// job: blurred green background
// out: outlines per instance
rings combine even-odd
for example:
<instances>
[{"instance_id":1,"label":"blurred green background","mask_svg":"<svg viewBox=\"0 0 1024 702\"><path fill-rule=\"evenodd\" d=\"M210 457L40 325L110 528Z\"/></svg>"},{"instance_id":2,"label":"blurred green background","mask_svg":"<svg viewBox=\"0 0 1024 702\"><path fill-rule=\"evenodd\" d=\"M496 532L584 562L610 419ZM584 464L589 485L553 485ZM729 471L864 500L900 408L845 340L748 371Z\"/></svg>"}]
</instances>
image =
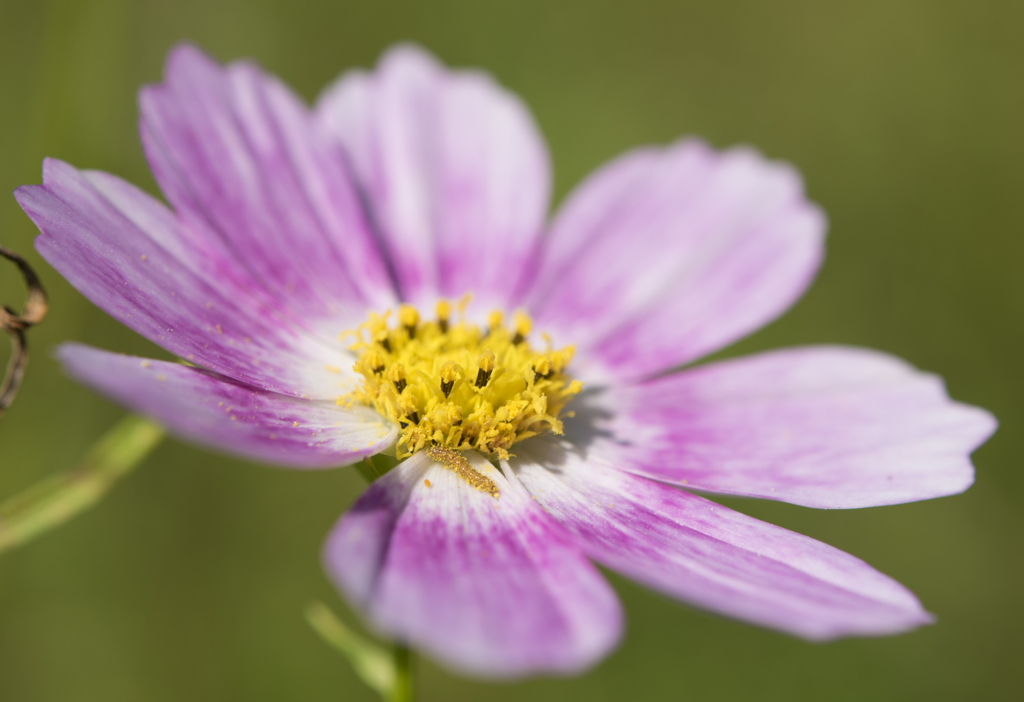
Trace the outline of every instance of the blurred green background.
<instances>
[{"instance_id":1,"label":"blurred green background","mask_svg":"<svg viewBox=\"0 0 1024 702\"><path fill-rule=\"evenodd\" d=\"M163 54L178 40L192 39L221 60L252 56L310 99L343 69L370 64L394 40L420 41L450 64L484 67L528 101L553 151L558 198L591 169L624 149L698 133L720 147L744 142L797 165L831 220L828 260L811 292L783 319L724 354L802 343L837 342L878 347L946 377L952 396L994 411L1002 428L976 455L977 483L966 495L917 504L846 512L820 512L785 505L729 500L729 505L845 548L907 584L939 618L939 624L901 637L814 645L694 611L613 576L630 623L624 646L586 677L491 685L459 679L425 661L419 665L421 700L997 700L1024 699L1024 440L1024 267L1024 3L971 1L625 2L337 2L306 0L92 0L33 2L0 0L0 190L38 181L44 155L115 173L156 192L136 139L135 91L160 78ZM364 486L355 472L292 473L224 459L169 440L97 509L22 549L0 557L0 701L373 700L342 659L318 640L300 616L307 600L321 598L354 622L320 572L319 546L330 525ZM35 353L21 397L0 423L0 499L72 465L122 412L63 378L47 351L66 338L133 353L160 353L95 309L39 259L30 246L35 231L12 198L0 198L0 242L28 254L53 296L50 318L31 335ZM20 302L22 292L13 267L0 268L0 302Z\"/></svg>"}]
</instances>

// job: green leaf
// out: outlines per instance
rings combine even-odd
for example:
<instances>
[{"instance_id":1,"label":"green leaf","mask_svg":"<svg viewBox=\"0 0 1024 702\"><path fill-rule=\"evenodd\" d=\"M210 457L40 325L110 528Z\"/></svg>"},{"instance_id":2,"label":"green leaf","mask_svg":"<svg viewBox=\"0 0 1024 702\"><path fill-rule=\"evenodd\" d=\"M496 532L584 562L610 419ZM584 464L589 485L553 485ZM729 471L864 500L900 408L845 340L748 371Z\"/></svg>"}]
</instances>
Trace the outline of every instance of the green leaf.
<instances>
[{"instance_id":1,"label":"green leaf","mask_svg":"<svg viewBox=\"0 0 1024 702\"><path fill-rule=\"evenodd\" d=\"M146 419L130 415L117 424L95 444L81 464L75 469L49 477L16 496L0 504L0 553L26 542L62 524L99 501L117 481L133 469L163 438L165 433L162 428Z\"/></svg>"}]
</instances>

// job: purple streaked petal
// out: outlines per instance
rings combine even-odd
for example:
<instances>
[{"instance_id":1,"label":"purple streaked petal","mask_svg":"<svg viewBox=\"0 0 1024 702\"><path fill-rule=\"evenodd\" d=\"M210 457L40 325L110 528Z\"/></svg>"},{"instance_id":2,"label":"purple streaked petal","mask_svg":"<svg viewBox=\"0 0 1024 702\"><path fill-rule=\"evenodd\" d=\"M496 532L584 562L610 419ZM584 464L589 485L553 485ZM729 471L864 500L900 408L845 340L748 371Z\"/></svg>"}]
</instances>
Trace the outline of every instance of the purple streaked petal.
<instances>
[{"instance_id":1,"label":"purple streaked petal","mask_svg":"<svg viewBox=\"0 0 1024 702\"><path fill-rule=\"evenodd\" d=\"M194 252L184 261L171 252L175 238L173 216L147 195L110 175L79 171L62 162L50 159L44 162L44 185L19 187L14 196L42 233L36 240L36 247L44 258L91 301L119 321L178 356L227 376L271 391L333 399L351 386L350 356L342 350L335 351L260 305L257 301L198 265Z\"/></svg>"},{"instance_id":2,"label":"purple streaked petal","mask_svg":"<svg viewBox=\"0 0 1024 702\"><path fill-rule=\"evenodd\" d=\"M409 643L458 670L486 677L513 677L538 673L575 673L591 666L616 644L622 626L618 599L599 573L566 538L564 532L532 501L519 484L511 483L476 452L464 454L475 469L492 479L501 493L498 499L471 486L421 451L372 484L336 526L325 547L325 565L337 584L383 633Z\"/></svg>"},{"instance_id":3,"label":"purple streaked petal","mask_svg":"<svg viewBox=\"0 0 1024 702\"><path fill-rule=\"evenodd\" d=\"M605 463L585 458L579 450L546 438L524 444L511 463L518 478L544 508L571 532L582 549L598 562L665 593L711 611L814 640L899 633L929 623L932 619L909 590L854 557L818 541L746 516L676 488L625 473Z\"/></svg>"},{"instance_id":4,"label":"purple streaked petal","mask_svg":"<svg viewBox=\"0 0 1024 702\"><path fill-rule=\"evenodd\" d=\"M505 305L518 282L543 228L549 200L550 170L546 146L525 104L482 72L448 71L422 49L403 45L386 53L373 73L348 72L321 97L316 110L323 124L336 135L351 157L351 163L373 211L382 239L393 263L403 297L417 305L430 304L436 296L459 297L470 291L481 305Z\"/></svg>"},{"instance_id":5,"label":"purple streaked petal","mask_svg":"<svg viewBox=\"0 0 1024 702\"><path fill-rule=\"evenodd\" d=\"M750 149L733 149L719 154L697 141L684 141L663 149L642 149L624 155L592 175L569 198L553 224L534 283L524 301L535 314L538 327L553 332L558 342L578 345L578 372L591 379L640 378L696 359L721 348L765 324L786 310L806 289L821 262L825 224L823 214L804 197L800 176L789 166L768 161Z\"/></svg>"},{"instance_id":6,"label":"purple streaked petal","mask_svg":"<svg viewBox=\"0 0 1024 702\"><path fill-rule=\"evenodd\" d=\"M183 365L111 353L78 344L63 344L57 351L58 358L69 375L90 388L163 425L173 434L195 443L261 462L296 468L329 468L353 463L387 448L397 438L397 427L366 407L341 408L333 402L303 400L265 391Z\"/></svg>"},{"instance_id":7,"label":"purple streaked petal","mask_svg":"<svg viewBox=\"0 0 1024 702\"><path fill-rule=\"evenodd\" d=\"M610 391L606 402L615 405L615 417L602 428L615 438L598 440L594 447L606 459L627 470L694 489L779 500L818 508L855 508L923 500L962 492L973 483L974 472L969 455L993 433L997 423L987 411L950 401L940 378L918 371L899 359L879 352L849 347L809 347L775 351L713 364Z\"/></svg>"},{"instance_id":8,"label":"purple streaked petal","mask_svg":"<svg viewBox=\"0 0 1024 702\"><path fill-rule=\"evenodd\" d=\"M181 46L169 53L163 84L146 88L140 93L141 135L150 167L168 200L198 238L211 241L231 252L286 310L301 319L345 325L360 322L366 306L387 306L394 301L390 280L347 172L341 150L317 128L307 109L288 88L247 61L222 68L192 46Z\"/></svg>"},{"instance_id":9,"label":"purple streaked petal","mask_svg":"<svg viewBox=\"0 0 1024 702\"><path fill-rule=\"evenodd\" d=\"M116 176L100 171L77 171L92 187L141 232L224 297L231 299L250 309L250 314L258 318L275 317L275 324L298 330L303 327L302 320L296 320L284 314L279 301L266 294L266 290L254 282L250 274L236 257L224 246L224 242L217 238L199 236L160 201Z\"/></svg>"}]
</instances>

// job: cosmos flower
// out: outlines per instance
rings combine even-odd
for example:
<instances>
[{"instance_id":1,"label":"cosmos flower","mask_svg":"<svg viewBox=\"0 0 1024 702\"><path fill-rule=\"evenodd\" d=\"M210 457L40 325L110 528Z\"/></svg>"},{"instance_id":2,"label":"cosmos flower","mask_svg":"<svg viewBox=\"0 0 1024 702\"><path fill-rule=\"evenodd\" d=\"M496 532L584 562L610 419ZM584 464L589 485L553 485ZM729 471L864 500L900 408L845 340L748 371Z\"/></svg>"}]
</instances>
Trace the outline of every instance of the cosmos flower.
<instances>
[{"instance_id":1,"label":"cosmos flower","mask_svg":"<svg viewBox=\"0 0 1024 702\"><path fill-rule=\"evenodd\" d=\"M188 440L267 463L300 468L340 467L382 452L400 461L367 489L332 531L323 553L329 575L374 628L466 673L496 677L579 672L605 656L621 637L621 607L595 562L697 607L813 640L903 632L932 620L911 592L850 554L733 511L691 492L752 496L824 509L896 504L962 492L973 482L969 454L995 430L989 413L950 401L940 380L880 352L837 346L792 348L677 370L759 328L786 310L809 285L823 257L824 215L805 198L797 172L745 148L717 151L694 139L628 152L583 181L549 222L550 167L544 142L524 105L483 73L447 70L418 48L395 47L372 72L350 72L325 91L312 110L251 62L221 67L187 45L170 53L164 83L142 90L140 131L145 153L168 206L112 175L46 160L42 185L20 187L15 197L42 232L35 244L43 257L98 307L187 363L139 359L73 344L62 346L57 356L71 376Z\"/></svg>"}]
</instances>

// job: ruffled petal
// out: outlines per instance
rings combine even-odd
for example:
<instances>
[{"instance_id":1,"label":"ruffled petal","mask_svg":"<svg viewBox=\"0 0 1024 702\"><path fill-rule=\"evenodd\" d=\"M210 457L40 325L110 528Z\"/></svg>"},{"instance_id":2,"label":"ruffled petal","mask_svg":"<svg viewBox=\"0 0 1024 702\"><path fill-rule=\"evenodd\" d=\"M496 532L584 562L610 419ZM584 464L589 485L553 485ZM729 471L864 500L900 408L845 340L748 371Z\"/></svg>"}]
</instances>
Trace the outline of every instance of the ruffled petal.
<instances>
[{"instance_id":1,"label":"ruffled petal","mask_svg":"<svg viewBox=\"0 0 1024 702\"><path fill-rule=\"evenodd\" d=\"M603 657L617 642L621 627L621 613L616 596L594 567L569 543L561 529L531 501L519 485L509 482L476 452L462 454L500 490L498 498L470 486L452 470L436 463L421 451L372 484L336 526L325 547L325 565L337 584L382 632L419 648L459 671L487 677L512 677L538 673L572 673L581 671Z\"/></svg>"},{"instance_id":2,"label":"ruffled petal","mask_svg":"<svg viewBox=\"0 0 1024 702\"><path fill-rule=\"evenodd\" d=\"M168 54L164 83L146 88L140 93L140 129L145 151L156 179L173 208L188 224L194 239L209 241L233 255L268 292L298 318L333 325L327 331L332 339L342 328L361 321L365 307L388 307L394 300L391 282L337 145L318 129L306 107L283 84L246 61L222 68L192 46L180 46Z\"/></svg>"},{"instance_id":3,"label":"ruffled petal","mask_svg":"<svg viewBox=\"0 0 1024 702\"><path fill-rule=\"evenodd\" d=\"M43 186L21 186L14 196L42 233L35 242L40 254L88 299L119 321L179 357L229 377L270 391L333 399L353 385L350 354L320 343L307 333L198 263L196 254L178 243L175 218L154 199L110 175L81 171L51 158L44 162Z\"/></svg>"},{"instance_id":4,"label":"ruffled petal","mask_svg":"<svg viewBox=\"0 0 1024 702\"><path fill-rule=\"evenodd\" d=\"M506 305L528 263L543 225L549 203L550 169L545 143L524 104L481 72L448 71L423 50L408 45L389 50L373 73L349 72L323 94L316 108L321 121L343 144L372 211L392 263L403 298L418 305L428 305L438 296L459 297L470 291L481 307Z\"/></svg>"},{"instance_id":5,"label":"ruffled petal","mask_svg":"<svg viewBox=\"0 0 1024 702\"><path fill-rule=\"evenodd\" d=\"M197 369L177 364L111 353L77 344L65 344L58 348L57 356L69 376L94 390L163 425L175 435L198 444L261 462L296 468L326 468L350 464L381 451L393 443L397 436L398 427L366 407L341 408L332 402L304 400L264 391Z\"/></svg>"},{"instance_id":6,"label":"ruffled petal","mask_svg":"<svg viewBox=\"0 0 1024 702\"><path fill-rule=\"evenodd\" d=\"M696 359L725 346L771 321L793 304L810 283L822 260L825 223L822 213L804 197L800 176L787 165L770 162L747 148L718 153L697 141L684 141L667 148L635 150L605 166L578 187L558 214L545 245L538 274L525 300L541 328L553 333L558 343L577 345L579 373L591 379L637 379Z\"/></svg>"},{"instance_id":7,"label":"ruffled petal","mask_svg":"<svg viewBox=\"0 0 1024 702\"><path fill-rule=\"evenodd\" d=\"M899 633L932 621L909 590L856 558L820 542L743 515L676 488L624 473L606 464L584 458L577 449L545 438L519 446L511 465L518 478L544 508L571 532L579 546L596 561L669 595L711 611L814 640Z\"/></svg>"},{"instance_id":8,"label":"ruffled petal","mask_svg":"<svg viewBox=\"0 0 1024 702\"><path fill-rule=\"evenodd\" d=\"M653 478L701 490L779 500L817 508L854 508L909 502L960 493L973 483L974 473L969 455L991 435L997 425L993 417L983 410L950 401L940 378L918 371L895 357L866 349L842 347L809 347L775 351L713 364L610 391L603 404L614 409L614 417L600 423L605 438L598 437L593 449L616 466Z\"/></svg>"}]
</instances>

